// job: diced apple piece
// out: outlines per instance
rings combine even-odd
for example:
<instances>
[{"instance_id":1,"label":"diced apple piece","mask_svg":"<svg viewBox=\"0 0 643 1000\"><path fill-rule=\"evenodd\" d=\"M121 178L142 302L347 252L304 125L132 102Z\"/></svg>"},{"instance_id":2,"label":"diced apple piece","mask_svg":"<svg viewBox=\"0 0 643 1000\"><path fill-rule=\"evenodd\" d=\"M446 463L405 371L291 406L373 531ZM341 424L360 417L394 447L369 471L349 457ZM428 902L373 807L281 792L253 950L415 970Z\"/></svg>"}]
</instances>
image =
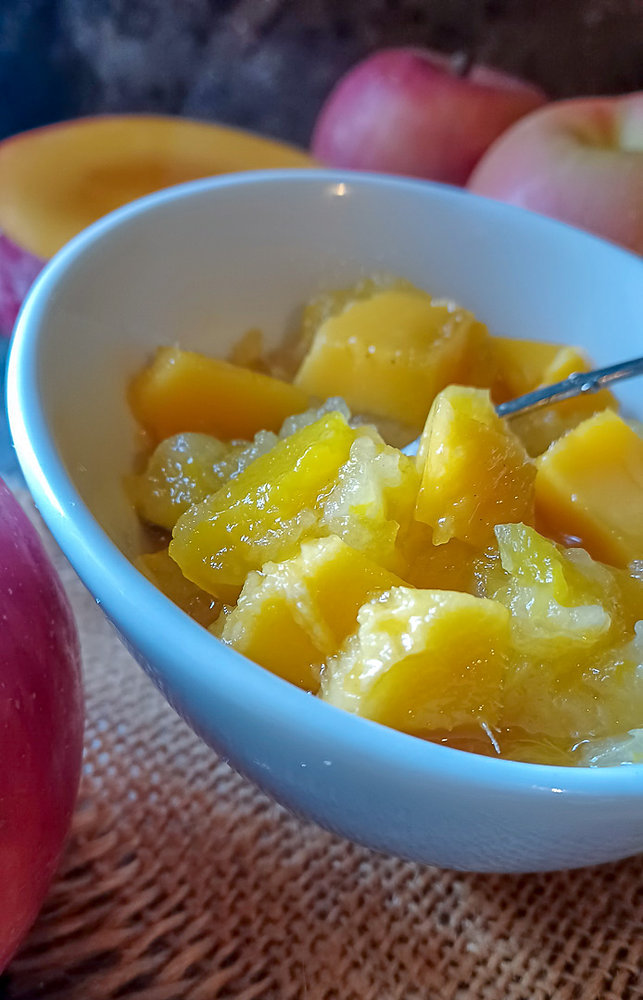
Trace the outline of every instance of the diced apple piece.
<instances>
[{"instance_id":1,"label":"diced apple piece","mask_svg":"<svg viewBox=\"0 0 643 1000\"><path fill-rule=\"evenodd\" d=\"M538 516L551 534L562 539L576 538L595 558L623 567L635 560L643 560L643 438L613 411L604 410L580 424L551 446L539 460L536 481L536 500Z\"/></svg>"},{"instance_id":2,"label":"diced apple piece","mask_svg":"<svg viewBox=\"0 0 643 1000\"><path fill-rule=\"evenodd\" d=\"M422 480L416 508L416 518L432 526L434 544L444 544L454 537L474 546L482 547L493 541L495 524L516 521L533 522L535 467L506 422L497 416L488 391L458 386L450 386L437 396L427 420L417 457Z\"/></svg>"},{"instance_id":3,"label":"diced apple piece","mask_svg":"<svg viewBox=\"0 0 643 1000\"><path fill-rule=\"evenodd\" d=\"M406 561L399 542L406 532L412 520L419 486L419 477L413 460L396 449L386 445L374 430L364 427L359 437L353 442L347 462L340 469L335 483L323 498L320 522L325 530L341 537L347 544L366 554L386 568L405 576Z\"/></svg>"},{"instance_id":4,"label":"diced apple piece","mask_svg":"<svg viewBox=\"0 0 643 1000\"><path fill-rule=\"evenodd\" d=\"M235 466L235 460L243 446L231 446L209 435L189 432L175 435L162 441L157 447L150 458L144 473L134 478L131 484L131 493L139 514L148 522L171 531L180 515L191 506L213 493L228 479Z\"/></svg>"},{"instance_id":5,"label":"diced apple piece","mask_svg":"<svg viewBox=\"0 0 643 1000\"><path fill-rule=\"evenodd\" d=\"M478 573L481 594L506 606L511 612L511 655L503 692L502 727L510 732L508 745L527 736L538 741L553 740L568 749L579 740L619 733L637 724L643 710L643 647L635 637L635 624L643 615L643 584L621 570L602 565L580 549L563 549L525 525L498 525L499 560L487 560Z\"/></svg>"},{"instance_id":6,"label":"diced apple piece","mask_svg":"<svg viewBox=\"0 0 643 1000\"><path fill-rule=\"evenodd\" d=\"M470 329L477 322L472 314L449 303L433 303L430 296L416 289L402 290L391 289L374 294L369 298L351 303L342 311L323 322L315 334L311 347L296 376L295 383L308 393L321 397L339 395L346 400L353 411L393 419L411 427L420 428L437 392L454 379L464 354Z\"/></svg>"},{"instance_id":7,"label":"diced apple piece","mask_svg":"<svg viewBox=\"0 0 643 1000\"><path fill-rule=\"evenodd\" d=\"M176 347L165 347L158 350L152 363L136 376L130 388L130 401L134 415L141 425L158 441L177 433L189 431L207 433L223 439L250 439L261 429L277 431L288 415L306 410L309 403L307 395L299 388L261 373Z\"/></svg>"},{"instance_id":8,"label":"diced apple piece","mask_svg":"<svg viewBox=\"0 0 643 1000\"><path fill-rule=\"evenodd\" d=\"M423 735L454 730L475 734L482 725L495 726L500 714L502 687L509 645L509 612L499 603L456 592L411 590L407 588L396 588L364 605L358 614L359 630L325 666L322 677L322 697L331 704L400 730Z\"/></svg>"},{"instance_id":9,"label":"diced apple piece","mask_svg":"<svg viewBox=\"0 0 643 1000\"><path fill-rule=\"evenodd\" d=\"M225 616L222 639L264 667L307 690L317 692L319 685L319 668L328 657L337 651L344 639L357 628L357 611L372 595L402 584L401 580L343 542L336 535L325 538L304 542L298 555L284 562L265 564L260 572L250 574L241 592L237 606Z\"/></svg>"},{"instance_id":10,"label":"diced apple piece","mask_svg":"<svg viewBox=\"0 0 643 1000\"><path fill-rule=\"evenodd\" d=\"M202 625L208 627L217 619L221 610L220 602L196 586L184 577L176 563L170 558L167 547L157 552L139 556L135 561L136 567L161 591L184 611Z\"/></svg>"},{"instance_id":11,"label":"diced apple piece","mask_svg":"<svg viewBox=\"0 0 643 1000\"><path fill-rule=\"evenodd\" d=\"M295 554L302 539L313 532L318 523L322 499L335 481L339 470L348 458L352 444L361 432L350 428L344 417L335 411L278 442L271 450L255 459L245 470L214 494L185 512L176 523L170 554L178 563L186 577L207 591L223 598L222 587L239 590L249 571L260 568L265 562L288 559Z\"/></svg>"}]
</instances>

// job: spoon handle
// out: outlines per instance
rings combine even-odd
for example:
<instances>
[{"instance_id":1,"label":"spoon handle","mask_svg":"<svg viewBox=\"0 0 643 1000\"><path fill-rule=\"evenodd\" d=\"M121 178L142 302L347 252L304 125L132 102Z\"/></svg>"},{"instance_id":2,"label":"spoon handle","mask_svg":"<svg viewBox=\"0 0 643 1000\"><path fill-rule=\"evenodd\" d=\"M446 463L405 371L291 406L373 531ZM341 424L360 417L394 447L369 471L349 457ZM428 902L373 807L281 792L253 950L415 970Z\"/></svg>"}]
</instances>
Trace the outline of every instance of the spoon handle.
<instances>
[{"instance_id":1,"label":"spoon handle","mask_svg":"<svg viewBox=\"0 0 643 1000\"><path fill-rule=\"evenodd\" d=\"M496 411L500 417L513 417L559 401L594 392L612 383L637 376L643 375L643 356L588 372L575 372L560 382L550 385L544 386L497 406ZM406 454L412 456L418 452L419 437L401 450Z\"/></svg>"},{"instance_id":2,"label":"spoon handle","mask_svg":"<svg viewBox=\"0 0 643 1000\"><path fill-rule=\"evenodd\" d=\"M588 372L575 372L560 382L538 388L528 393L497 406L496 411L500 417L509 417L519 415L556 402L581 395L593 393L612 383L639 375L643 375L643 357L638 358Z\"/></svg>"}]
</instances>

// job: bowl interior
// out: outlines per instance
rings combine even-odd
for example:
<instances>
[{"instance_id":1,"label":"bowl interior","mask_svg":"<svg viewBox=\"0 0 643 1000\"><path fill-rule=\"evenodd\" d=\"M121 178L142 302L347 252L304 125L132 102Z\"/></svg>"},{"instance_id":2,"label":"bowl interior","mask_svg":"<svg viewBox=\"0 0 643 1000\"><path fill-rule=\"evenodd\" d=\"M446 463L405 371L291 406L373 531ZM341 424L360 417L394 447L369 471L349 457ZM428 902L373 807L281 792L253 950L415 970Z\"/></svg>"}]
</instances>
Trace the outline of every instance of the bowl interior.
<instances>
[{"instance_id":1,"label":"bowl interior","mask_svg":"<svg viewBox=\"0 0 643 1000\"><path fill-rule=\"evenodd\" d=\"M450 296L477 313L495 334L567 342L585 346L598 363L616 361L640 352L643 276L640 261L603 242L546 220L440 186L373 177L309 172L226 178L186 185L131 205L89 229L64 250L44 274L39 293L22 318L31 330L29 345L37 365L37 395L32 399L76 490L117 545L130 556L140 544L139 528L123 492L123 476L131 470L139 439L125 399L128 380L158 345L176 343L222 356L249 327L260 327L273 343L296 319L298 308L314 291L346 285L375 271L399 274L438 296ZM640 383L623 386L621 395L628 409L642 417Z\"/></svg>"}]
</instances>

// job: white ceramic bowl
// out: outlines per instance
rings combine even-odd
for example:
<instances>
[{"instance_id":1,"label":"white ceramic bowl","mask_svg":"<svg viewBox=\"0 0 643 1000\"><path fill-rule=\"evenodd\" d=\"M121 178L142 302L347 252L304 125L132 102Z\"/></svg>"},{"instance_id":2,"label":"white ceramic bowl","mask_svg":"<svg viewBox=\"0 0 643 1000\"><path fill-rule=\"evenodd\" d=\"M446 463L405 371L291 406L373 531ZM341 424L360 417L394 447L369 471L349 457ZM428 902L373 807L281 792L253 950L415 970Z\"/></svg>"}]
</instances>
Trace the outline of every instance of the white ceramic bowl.
<instances>
[{"instance_id":1,"label":"white ceramic bowl","mask_svg":"<svg viewBox=\"0 0 643 1000\"><path fill-rule=\"evenodd\" d=\"M345 285L373 271L390 271L472 308L498 334L582 343L600 363L640 353L643 312L643 263L615 247L546 219L444 187L374 176L304 171L232 176L177 187L132 204L97 223L62 250L41 275L21 314L9 365L8 394L12 432L25 477L54 536L131 650L175 707L208 743L281 802L332 830L378 849L442 866L483 871L519 871L564 868L617 859L643 850L643 765L593 770L532 765L486 758L434 745L340 712L268 673L218 642L160 594L127 560L138 544L139 529L121 487L134 455L135 429L124 398L127 380L158 344L178 342L221 355L246 328L259 326L275 339L298 305L319 288ZM631 383L621 391L630 408L642 417L640 384Z\"/></svg>"}]
</instances>

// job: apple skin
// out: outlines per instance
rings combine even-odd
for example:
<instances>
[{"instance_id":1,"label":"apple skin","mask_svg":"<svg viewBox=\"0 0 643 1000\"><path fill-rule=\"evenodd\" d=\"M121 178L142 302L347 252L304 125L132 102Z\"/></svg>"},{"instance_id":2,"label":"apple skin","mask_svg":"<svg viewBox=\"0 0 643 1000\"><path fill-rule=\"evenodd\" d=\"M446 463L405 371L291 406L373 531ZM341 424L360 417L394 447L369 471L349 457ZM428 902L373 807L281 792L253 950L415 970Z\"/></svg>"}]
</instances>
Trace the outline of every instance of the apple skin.
<instances>
[{"instance_id":1,"label":"apple skin","mask_svg":"<svg viewBox=\"0 0 643 1000\"><path fill-rule=\"evenodd\" d=\"M481 156L496 138L519 118L544 104L548 98L539 88L501 72L484 66L473 66L464 76L457 73L452 59L429 50L401 48L380 51L360 62L339 81L322 108L314 129L311 148L314 156L326 165L414 176L463 186Z\"/></svg>"},{"instance_id":2,"label":"apple skin","mask_svg":"<svg viewBox=\"0 0 643 1000\"><path fill-rule=\"evenodd\" d=\"M622 96L580 98L551 103L520 121L497 140L478 164L467 185L472 191L544 214L589 231L643 255L643 91Z\"/></svg>"},{"instance_id":3,"label":"apple skin","mask_svg":"<svg viewBox=\"0 0 643 1000\"><path fill-rule=\"evenodd\" d=\"M84 718L79 641L73 616L67 597L34 527L0 478L0 973L5 967L39 911L56 868L72 816L80 775Z\"/></svg>"},{"instance_id":4,"label":"apple skin","mask_svg":"<svg viewBox=\"0 0 643 1000\"><path fill-rule=\"evenodd\" d=\"M0 337L10 337L17 316L22 303L34 280L45 265L46 261L21 248L4 234L0 232Z\"/></svg>"}]
</instances>

